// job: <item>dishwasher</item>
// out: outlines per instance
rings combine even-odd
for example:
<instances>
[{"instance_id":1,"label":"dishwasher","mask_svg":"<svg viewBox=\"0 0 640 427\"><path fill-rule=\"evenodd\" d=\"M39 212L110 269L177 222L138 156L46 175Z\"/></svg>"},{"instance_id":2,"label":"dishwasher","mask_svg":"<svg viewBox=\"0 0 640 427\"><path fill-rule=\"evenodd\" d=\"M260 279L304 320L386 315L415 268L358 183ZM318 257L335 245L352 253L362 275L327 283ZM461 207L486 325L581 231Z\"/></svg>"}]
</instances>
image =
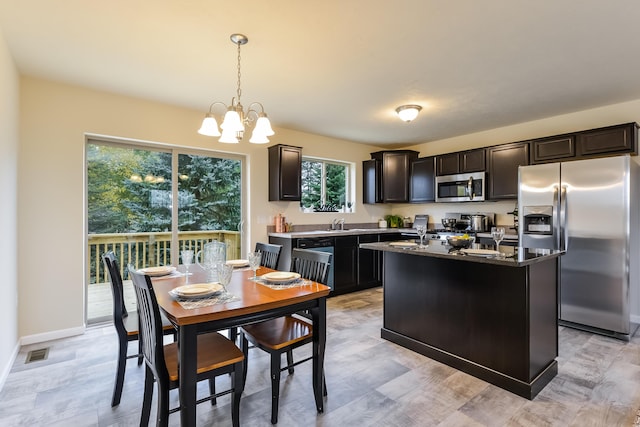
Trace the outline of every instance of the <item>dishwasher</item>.
<instances>
[{"instance_id":1,"label":"dishwasher","mask_svg":"<svg viewBox=\"0 0 640 427\"><path fill-rule=\"evenodd\" d=\"M331 238L311 238L309 239L298 239L297 244L297 248L317 251L330 253L332 255L328 273L327 284L333 291L334 287L334 240Z\"/></svg>"}]
</instances>

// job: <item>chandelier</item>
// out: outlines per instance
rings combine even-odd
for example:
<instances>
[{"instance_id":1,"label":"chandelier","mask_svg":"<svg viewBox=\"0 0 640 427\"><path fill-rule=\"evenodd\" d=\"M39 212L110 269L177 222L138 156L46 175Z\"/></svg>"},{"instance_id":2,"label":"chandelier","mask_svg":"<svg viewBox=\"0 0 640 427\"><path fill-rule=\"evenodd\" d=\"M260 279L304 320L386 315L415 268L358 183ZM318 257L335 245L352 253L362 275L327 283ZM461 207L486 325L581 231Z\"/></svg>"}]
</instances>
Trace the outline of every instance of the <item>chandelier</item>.
<instances>
[{"instance_id":1,"label":"chandelier","mask_svg":"<svg viewBox=\"0 0 640 427\"><path fill-rule=\"evenodd\" d=\"M245 129L255 121L255 125L249 142L258 144L269 143L268 136L274 135L270 122L265 112L262 104L258 102L254 102L250 104L246 113L241 103L241 45L248 43L248 38L242 34L233 34L229 37L233 43L237 45L237 90L236 97L232 98L231 105L228 106L222 102L214 102L210 105L209 110L204 119L198 133L207 136L220 136L219 142L226 143L238 143L243 137ZM226 111L222 124L220 126L222 133L218 130L218 124L213 113L213 108L218 105L223 106ZM255 109L255 107L259 107L259 111Z\"/></svg>"}]
</instances>

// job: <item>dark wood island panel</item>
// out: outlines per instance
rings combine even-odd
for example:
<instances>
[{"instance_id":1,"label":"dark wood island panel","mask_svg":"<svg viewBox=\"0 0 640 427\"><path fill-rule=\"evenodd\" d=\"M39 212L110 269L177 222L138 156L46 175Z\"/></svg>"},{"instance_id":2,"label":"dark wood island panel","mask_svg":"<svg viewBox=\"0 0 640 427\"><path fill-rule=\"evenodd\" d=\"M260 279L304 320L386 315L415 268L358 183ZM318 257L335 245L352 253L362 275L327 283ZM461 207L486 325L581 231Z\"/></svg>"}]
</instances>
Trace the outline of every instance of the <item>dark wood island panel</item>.
<instances>
[{"instance_id":1,"label":"dark wood island panel","mask_svg":"<svg viewBox=\"0 0 640 427\"><path fill-rule=\"evenodd\" d=\"M531 400L557 373L558 337L557 310L557 257L521 266L504 265L471 261L468 257L440 257L420 256L415 253L384 251L384 320L381 336L389 340Z\"/></svg>"}]
</instances>

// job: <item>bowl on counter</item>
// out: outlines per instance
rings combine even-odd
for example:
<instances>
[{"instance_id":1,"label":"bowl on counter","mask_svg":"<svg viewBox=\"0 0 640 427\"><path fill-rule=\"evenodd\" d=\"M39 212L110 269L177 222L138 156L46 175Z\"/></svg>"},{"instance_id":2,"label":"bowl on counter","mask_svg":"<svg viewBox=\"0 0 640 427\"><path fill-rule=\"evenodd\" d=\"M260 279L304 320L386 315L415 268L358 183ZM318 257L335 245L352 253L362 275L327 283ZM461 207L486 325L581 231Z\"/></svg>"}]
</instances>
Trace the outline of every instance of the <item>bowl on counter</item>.
<instances>
[{"instance_id":1,"label":"bowl on counter","mask_svg":"<svg viewBox=\"0 0 640 427\"><path fill-rule=\"evenodd\" d=\"M454 248L458 249L469 248L474 242L474 237L465 235L466 236L447 236L447 243Z\"/></svg>"}]
</instances>

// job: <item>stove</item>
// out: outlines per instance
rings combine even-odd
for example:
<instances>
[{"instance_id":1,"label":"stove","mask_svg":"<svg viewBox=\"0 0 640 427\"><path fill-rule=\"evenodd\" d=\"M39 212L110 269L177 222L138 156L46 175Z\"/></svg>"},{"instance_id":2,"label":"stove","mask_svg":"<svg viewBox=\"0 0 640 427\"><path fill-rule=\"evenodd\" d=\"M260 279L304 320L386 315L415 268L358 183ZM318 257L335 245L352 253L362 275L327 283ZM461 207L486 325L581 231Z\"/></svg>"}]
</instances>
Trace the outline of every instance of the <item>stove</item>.
<instances>
[{"instance_id":1,"label":"stove","mask_svg":"<svg viewBox=\"0 0 640 427\"><path fill-rule=\"evenodd\" d=\"M436 229L432 230L427 230L425 237L425 241L434 240L446 240L447 237L454 236L461 236L468 232L463 230L461 231L452 231L444 229ZM419 239L417 232L412 230L413 231L405 231L401 233L402 236L417 239Z\"/></svg>"}]
</instances>

